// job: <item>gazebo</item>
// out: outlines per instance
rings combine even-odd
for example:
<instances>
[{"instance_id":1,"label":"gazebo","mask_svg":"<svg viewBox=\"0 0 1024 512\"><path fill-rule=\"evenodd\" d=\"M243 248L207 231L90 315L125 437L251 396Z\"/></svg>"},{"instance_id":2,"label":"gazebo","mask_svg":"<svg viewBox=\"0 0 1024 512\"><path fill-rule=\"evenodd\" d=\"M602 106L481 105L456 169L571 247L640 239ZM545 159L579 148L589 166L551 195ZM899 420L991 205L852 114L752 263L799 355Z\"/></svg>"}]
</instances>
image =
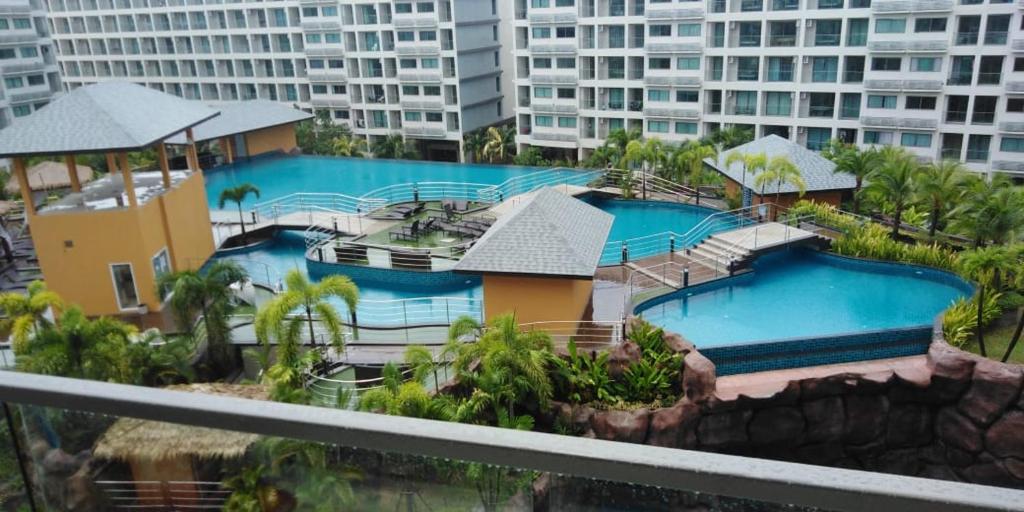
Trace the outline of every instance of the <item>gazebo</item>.
<instances>
[{"instance_id":1,"label":"gazebo","mask_svg":"<svg viewBox=\"0 0 1024 512\"><path fill-rule=\"evenodd\" d=\"M218 115L217 110L134 84L122 82L103 82L74 90L0 132L0 156L11 159L44 279L50 288L91 315L141 315L162 310L164 296L156 286L157 275L165 272L201 266L214 250L203 177L199 167L191 128ZM25 159L33 156L63 157L72 193L40 208L35 204ZM74 156L89 153L105 153L109 174L88 184L82 184ZM171 171L165 140L183 131L188 142L185 148L187 168ZM127 153L155 147L160 171L132 173Z\"/></svg>"},{"instance_id":2,"label":"gazebo","mask_svg":"<svg viewBox=\"0 0 1024 512\"><path fill-rule=\"evenodd\" d=\"M42 161L28 168L26 172L28 182L33 192L42 192L70 188L76 185L80 188L82 185L92 181L94 177L92 168L84 165L75 165L77 177L73 177L68 170L68 164L54 161ZM17 194L21 190L18 181L9 181L5 187L5 191L10 194Z\"/></svg>"},{"instance_id":3,"label":"gazebo","mask_svg":"<svg viewBox=\"0 0 1024 512\"><path fill-rule=\"evenodd\" d=\"M583 320L590 305L593 289L593 278L614 219L612 215L581 201L550 188L544 188L534 194L513 210L500 217L456 265L455 271L482 275L485 317L489 320L499 315L514 312L520 323L578 321Z\"/></svg>"},{"instance_id":4,"label":"gazebo","mask_svg":"<svg viewBox=\"0 0 1024 512\"><path fill-rule=\"evenodd\" d=\"M261 154L277 151L288 153L297 147L295 124L313 117L310 113L276 102L265 100L251 100L217 106L220 110L220 115L194 127L193 139L196 143L216 141L222 149L226 163L232 163L235 158L256 156ZM182 133L167 142L171 144L188 144L187 139Z\"/></svg>"}]
</instances>

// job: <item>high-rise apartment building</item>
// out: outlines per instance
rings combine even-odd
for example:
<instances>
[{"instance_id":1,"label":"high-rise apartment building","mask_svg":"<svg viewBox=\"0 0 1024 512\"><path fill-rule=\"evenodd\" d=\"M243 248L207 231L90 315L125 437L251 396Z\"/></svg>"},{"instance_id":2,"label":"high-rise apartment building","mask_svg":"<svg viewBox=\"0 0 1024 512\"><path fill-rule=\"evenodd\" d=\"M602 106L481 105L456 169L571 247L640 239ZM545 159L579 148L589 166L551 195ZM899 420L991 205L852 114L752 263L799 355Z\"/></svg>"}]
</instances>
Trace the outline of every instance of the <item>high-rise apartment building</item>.
<instances>
[{"instance_id":1,"label":"high-rise apartment building","mask_svg":"<svg viewBox=\"0 0 1024 512\"><path fill-rule=\"evenodd\" d=\"M670 0L513 0L518 144L563 149L568 155L586 158L612 130L640 128L647 137L656 136L672 143L701 136L728 125L751 127L757 137L775 133L817 150L832 138L864 145L899 144L922 158L950 158L966 161L972 169L1024 172L1024 0L710 0L706 2Z\"/></svg>"},{"instance_id":2,"label":"high-rise apartment building","mask_svg":"<svg viewBox=\"0 0 1024 512\"><path fill-rule=\"evenodd\" d=\"M47 26L45 9L39 0L7 0L0 3L0 71L3 81L0 91L0 128L10 125L15 118L25 116L47 104L54 95L60 92L60 82L57 65Z\"/></svg>"},{"instance_id":3,"label":"high-rise apartment building","mask_svg":"<svg viewBox=\"0 0 1024 512\"><path fill-rule=\"evenodd\" d=\"M503 76L502 29L497 0L388 0L384 1L326 0L237 1L209 0L48 0L52 32L65 81L69 88L105 80L129 80L190 99L212 102L264 99L293 103L305 108L327 109L337 122L349 124L356 134L373 139L398 132L419 143L422 151L432 158L458 158L463 133L511 118L510 76Z\"/></svg>"}]
</instances>

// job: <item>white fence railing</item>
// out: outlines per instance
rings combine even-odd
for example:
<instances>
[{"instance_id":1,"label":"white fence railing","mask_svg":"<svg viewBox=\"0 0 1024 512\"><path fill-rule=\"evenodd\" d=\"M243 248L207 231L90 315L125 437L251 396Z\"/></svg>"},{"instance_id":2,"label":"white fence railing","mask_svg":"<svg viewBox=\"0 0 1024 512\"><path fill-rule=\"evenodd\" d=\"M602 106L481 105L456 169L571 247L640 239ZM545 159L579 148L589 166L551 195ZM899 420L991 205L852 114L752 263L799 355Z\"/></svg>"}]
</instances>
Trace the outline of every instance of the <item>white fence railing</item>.
<instances>
[{"instance_id":1,"label":"white fence railing","mask_svg":"<svg viewBox=\"0 0 1024 512\"><path fill-rule=\"evenodd\" d=\"M223 487L221 482L199 481L131 481L100 480L93 482L107 499L111 510L222 510L232 492Z\"/></svg>"},{"instance_id":2,"label":"white fence railing","mask_svg":"<svg viewBox=\"0 0 1024 512\"><path fill-rule=\"evenodd\" d=\"M492 203L500 203L514 196L530 192L544 187L566 185L584 186L604 176L604 171L581 171L565 168L554 168L548 170L531 173L511 178L500 184L484 188L479 193L478 199L483 202Z\"/></svg>"},{"instance_id":3,"label":"white fence railing","mask_svg":"<svg viewBox=\"0 0 1024 512\"><path fill-rule=\"evenodd\" d=\"M344 378L318 375L314 373L308 373L306 383L306 389L310 391L313 404L325 407L332 407L346 409L356 409L360 399L363 394L371 390L380 389L384 386L384 377L366 379ZM440 362L434 370L423 381L424 387L429 391L433 391L451 381L454 375L450 365ZM412 376L412 370L407 369L402 372L402 378L406 379ZM342 373L346 367L341 367L335 374Z\"/></svg>"},{"instance_id":4,"label":"white fence railing","mask_svg":"<svg viewBox=\"0 0 1024 512\"><path fill-rule=\"evenodd\" d=\"M552 341L556 347L565 347L572 339L580 348L593 349L607 348L621 343L623 339L623 322L577 321L540 321L520 324L520 329L527 331L542 331L550 335Z\"/></svg>"}]
</instances>

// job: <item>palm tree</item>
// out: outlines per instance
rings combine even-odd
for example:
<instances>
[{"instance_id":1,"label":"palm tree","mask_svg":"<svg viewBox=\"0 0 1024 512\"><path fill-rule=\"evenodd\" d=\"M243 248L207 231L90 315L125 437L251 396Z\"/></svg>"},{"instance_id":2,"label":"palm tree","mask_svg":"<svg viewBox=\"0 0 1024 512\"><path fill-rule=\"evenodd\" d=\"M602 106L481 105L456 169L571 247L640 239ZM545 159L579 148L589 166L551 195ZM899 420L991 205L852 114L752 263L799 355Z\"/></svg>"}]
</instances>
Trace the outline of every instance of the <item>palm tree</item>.
<instances>
[{"instance_id":1,"label":"palm tree","mask_svg":"<svg viewBox=\"0 0 1024 512\"><path fill-rule=\"evenodd\" d=\"M382 370L382 382L380 386L367 391L360 397L359 408L361 410L393 415L430 419L449 420L441 401L435 400L419 380L402 381L400 372L394 363L388 362Z\"/></svg>"},{"instance_id":2,"label":"palm tree","mask_svg":"<svg viewBox=\"0 0 1024 512\"><path fill-rule=\"evenodd\" d=\"M512 126L492 127L487 128L486 137L486 142L483 148L483 155L489 158L490 162L506 162L514 152L515 148L515 130Z\"/></svg>"},{"instance_id":3,"label":"palm tree","mask_svg":"<svg viewBox=\"0 0 1024 512\"><path fill-rule=\"evenodd\" d=\"M855 185L853 195L853 213L858 214L860 209L861 192L865 178L877 169L881 162L881 154L874 148L859 149L854 146L850 146L838 153L834 161L836 165L834 172L853 175L855 179Z\"/></svg>"},{"instance_id":4,"label":"palm tree","mask_svg":"<svg viewBox=\"0 0 1024 512\"><path fill-rule=\"evenodd\" d=\"M429 349L421 345L409 345L406 350L404 356L405 363L412 369L414 381L422 383L426 380L428 376L432 376L434 381L434 391L440 390L440 383L437 374L446 364L443 358L439 358Z\"/></svg>"},{"instance_id":5,"label":"palm tree","mask_svg":"<svg viewBox=\"0 0 1024 512\"><path fill-rule=\"evenodd\" d=\"M1013 284L1018 291L1024 290L1024 244L1019 243L1007 249L1008 259L1009 265L1014 268L1013 277ZM1002 362L1006 363L1019 341L1024 331L1024 306L1018 307L1018 322L1010 341L1004 354L1001 359Z\"/></svg>"},{"instance_id":6,"label":"palm tree","mask_svg":"<svg viewBox=\"0 0 1024 512\"><path fill-rule=\"evenodd\" d=\"M977 306L977 317L976 334L981 355L987 357L983 334L983 315L986 289L993 286L1000 273L1010 268L1010 256L1004 247L996 246L989 246L962 253L959 260L963 272L979 284L978 293L975 299Z\"/></svg>"},{"instance_id":7,"label":"palm tree","mask_svg":"<svg viewBox=\"0 0 1024 512\"><path fill-rule=\"evenodd\" d=\"M617 160L622 158L629 143L633 141L637 141L642 139L642 131L638 129L625 130L620 128L610 132L606 138L605 145L615 150L618 157Z\"/></svg>"},{"instance_id":8,"label":"palm tree","mask_svg":"<svg viewBox=\"0 0 1024 512\"><path fill-rule=\"evenodd\" d=\"M375 158L394 159L414 159L419 156L417 151L409 145L402 135L398 134L392 134L384 137L373 143L371 150Z\"/></svg>"},{"instance_id":9,"label":"palm tree","mask_svg":"<svg viewBox=\"0 0 1024 512\"><path fill-rule=\"evenodd\" d=\"M695 193L695 200L696 204L700 205L700 187L703 183L705 174L704 163L705 159L710 158L716 158L717 152L713 146L705 144L694 144L686 151L679 156L686 161L684 166L687 170L688 174L688 181Z\"/></svg>"},{"instance_id":10,"label":"palm tree","mask_svg":"<svg viewBox=\"0 0 1024 512\"><path fill-rule=\"evenodd\" d=\"M356 308L358 301L358 288L348 277L340 275L328 276L313 284L298 268L289 271L285 277L285 291L278 294L259 311L256 317L255 326L257 338L265 343L272 338L280 345L285 343L298 346L302 323L308 327L309 343L316 347L315 315L326 331L332 346L339 351L344 349L342 319L334 306L327 300L333 297L344 301L349 311L354 329L356 324Z\"/></svg>"},{"instance_id":11,"label":"palm tree","mask_svg":"<svg viewBox=\"0 0 1024 512\"><path fill-rule=\"evenodd\" d=\"M781 188L783 184L788 184L796 188L798 192L798 196L802 197L806 191L806 184L802 178L800 169L790 160L784 156L780 155L772 158L763 172L759 174L757 179L763 179L766 181L774 181L776 186L776 196L775 200L776 206L778 206L781 194Z\"/></svg>"},{"instance_id":12,"label":"palm tree","mask_svg":"<svg viewBox=\"0 0 1024 512\"><path fill-rule=\"evenodd\" d=\"M716 131L706 137L706 141L712 145L721 146L723 150L728 150L746 143L753 140L753 130L749 128L734 125L727 128Z\"/></svg>"},{"instance_id":13,"label":"palm tree","mask_svg":"<svg viewBox=\"0 0 1024 512\"><path fill-rule=\"evenodd\" d=\"M919 172L920 167L914 159L900 148L891 150L887 147L882 152L882 165L868 176L870 183L865 189L877 199L891 205L894 213L893 225L891 234L894 239L898 238L899 230L901 226L903 212L912 202L915 196L916 186L915 180Z\"/></svg>"},{"instance_id":14,"label":"palm tree","mask_svg":"<svg viewBox=\"0 0 1024 512\"><path fill-rule=\"evenodd\" d=\"M228 320L233 309L231 285L244 281L248 277L246 271L238 264L229 260L216 260L204 271L188 270L164 274L158 277L157 284L159 289L170 292L170 306L176 318L179 328L188 332L190 337L195 338L193 320L197 314L201 314L210 356L220 375L225 375L234 369L237 363L234 353L234 347L230 345L232 331Z\"/></svg>"},{"instance_id":15,"label":"palm tree","mask_svg":"<svg viewBox=\"0 0 1024 512\"><path fill-rule=\"evenodd\" d=\"M6 317L0 319L0 329L11 332L12 346L15 354L22 353L32 335L39 332L50 324L45 316L48 311L61 309L64 305L63 301L57 293L48 290L44 282L40 281L32 281L27 288L27 295L14 292L8 292L0 294L0 308ZM58 311L53 311L55 316Z\"/></svg>"},{"instance_id":16,"label":"palm tree","mask_svg":"<svg viewBox=\"0 0 1024 512\"><path fill-rule=\"evenodd\" d=\"M366 156L367 146L366 140L361 137L346 136L335 138L333 144L333 154L337 156L357 158L362 158Z\"/></svg>"},{"instance_id":17,"label":"palm tree","mask_svg":"<svg viewBox=\"0 0 1024 512\"><path fill-rule=\"evenodd\" d=\"M987 180L983 177L972 176L966 179L966 190L957 207L950 214L954 230L973 239L975 248L989 242L999 244L1017 238L1024 229L1024 193L1002 174Z\"/></svg>"},{"instance_id":18,"label":"palm tree","mask_svg":"<svg viewBox=\"0 0 1024 512\"><path fill-rule=\"evenodd\" d=\"M485 131L477 129L469 133L464 136L463 149L472 162L480 162L483 158L483 152L487 142L487 137Z\"/></svg>"},{"instance_id":19,"label":"palm tree","mask_svg":"<svg viewBox=\"0 0 1024 512\"><path fill-rule=\"evenodd\" d=\"M962 185L964 173L962 163L952 160L937 161L923 167L918 179L919 194L931 205L929 236L934 239L942 221L943 211L962 194Z\"/></svg>"},{"instance_id":20,"label":"palm tree","mask_svg":"<svg viewBox=\"0 0 1024 512\"><path fill-rule=\"evenodd\" d=\"M655 174L657 174L660 165L664 163L665 157L664 143L659 137L653 137L646 140L643 147L643 160L645 167Z\"/></svg>"},{"instance_id":21,"label":"palm tree","mask_svg":"<svg viewBox=\"0 0 1024 512\"><path fill-rule=\"evenodd\" d=\"M250 183L244 183L237 186L222 190L218 200L219 208L223 209L228 201L236 203L241 224L243 246L246 242L246 236L245 222L242 209L242 204L250 194L254 195L257 199L260 197L260 191L256 186Z\"/></svg>"},{"instance_id":22,"label":"palm tree","mask_svg":"<svg viewBox=\"0 0 1024 512\"><path fill-rule=\"evenodd\" d=\"M738 162L742 164L741 187L741 197L746 197L745 191L746 189L745 182L746 176L748 172L755 176L766 168L768 164L768 159L766 153L745 153L738 151L734 151L729 153L724 164L727 168L731 167L734 163ZM743 207L749 206L744 202Z\"/></svg>"}]
</instances>

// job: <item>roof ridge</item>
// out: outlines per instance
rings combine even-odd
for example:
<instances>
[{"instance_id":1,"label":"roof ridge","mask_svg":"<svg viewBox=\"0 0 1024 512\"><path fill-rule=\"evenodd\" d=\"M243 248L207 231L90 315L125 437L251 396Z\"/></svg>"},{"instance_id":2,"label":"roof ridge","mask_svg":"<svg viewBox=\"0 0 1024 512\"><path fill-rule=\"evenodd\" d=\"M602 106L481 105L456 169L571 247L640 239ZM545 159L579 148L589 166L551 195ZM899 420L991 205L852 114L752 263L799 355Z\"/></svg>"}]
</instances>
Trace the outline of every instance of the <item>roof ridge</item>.
<instances>
[{"instance_id":1,"label":"roof ridge","mask_svg":"<svg viewBox=\"0 0 1024 512\"><path fill-rule=\"evenodd\" d=\"M126 135L128 139L138 142L138 140L125 125L110 114L105 105L98 101L93 92L99 89L84 87L76 89L76 91L83 91L83 95L101 112L109 123L117 127L121 134ZM116 82L102 82L106 84L111 84ZM147 90L148 88L141 86L137 86ZM64 97L69 97L70 95Z\"/></svg>"}]
</instances>

